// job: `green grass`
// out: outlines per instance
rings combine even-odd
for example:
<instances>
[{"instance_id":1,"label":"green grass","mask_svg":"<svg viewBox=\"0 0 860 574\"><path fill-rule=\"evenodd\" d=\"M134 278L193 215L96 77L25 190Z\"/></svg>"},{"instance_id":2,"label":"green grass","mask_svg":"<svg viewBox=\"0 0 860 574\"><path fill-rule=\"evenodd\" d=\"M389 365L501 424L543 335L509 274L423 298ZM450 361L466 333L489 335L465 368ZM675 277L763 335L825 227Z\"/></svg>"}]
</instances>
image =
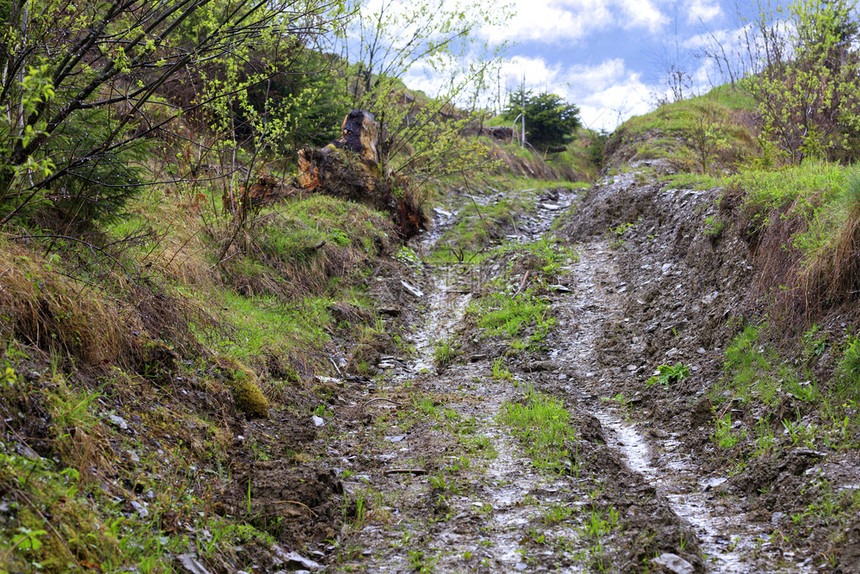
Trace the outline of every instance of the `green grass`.
<instances>
[{"instance_id":1,"label":"green grass","mask_svg":"<svg viewBox=\"0 0 860 574\"><path fill-rule=\"evenodd\" d=\"M512 380L513 376L511 372L504 365L504 359L500 357L493 361L491 374L493 379L501 381L508 380Z\"/></svg>"},{"instance_id":2,"label":"green grass","mask_svg":"<svg viewBox=\"0 0 860 574\"><path fill-rule=\"evenodd\" d=\"M855 448L860 434L860 417L857 410L860 400L860 345L856 337L847 334L841 341L830 341L815 324L797 336L794 353L773 347L775 339L787 344L792 338L784 333L774 334L765 325L749 325L735 336L725 351L724 376L710 391L711 401L719 415L715 420L714 442L725 450L741 446L737 453L741 460L773 452L786 447L804 446L808 448ZM738 427L721 405L735 399L764 415L754 424L746 423ZM834 356L832 377L818 381L812 369L829 354Z\"/></svg>"},{"instance_id":3,"label":"green grass","mask_svg":"<svg viewBox=\"0 0 860 574\"><path fill-rule=\"evenodd\" d=\"M726 376L722 384L717 385L716 389L725 389L744 402L759 401L775 409L785 392L790 392L809 401L815 400L818 396L811 373L799 372L791 365L786 364L775 350L759 337L764 326L749 325L732 340L725 353L724 369ZM805 380L809 375L810 387L804 387L801 383ZM722 402L722 397L717 396L714 403Z\"/></svg>"},{"instance_id":4,"label":"green grass","mask_svg":"<svg viewBox=\"0 0 860 574\"><path fill-rule=\"evenodd\" d=\"M499 418L501 422L511 427L513 431L523 442L536 467L540 469L561 473L565 472L570 466L568 443L576 437L576 431L571 422L571 415L559 400L529 388L522 402L506 402L503 406Z\"/></svg>"},{"instance_id":5,"label":"green grass","mask_svg":"<svg viewBox=\"0 0 860 574\"><path fill-rule=\"evenodd\" d=\"M772 171L756 169L745 169L726 180L728 185L743 191L743 209L761 226L771 223L770 216L786 217L800 216L808 225L822 213L822 206L832 203L844 189L852 171L844 166L815 160L808 160L799 165L795 165Z\"/></svg>"},{"instance_id":6,"label":"green grass","mask_svg":"<svg viewBox=\"0 0 860 574\"><path fill-rule=\"evenodd\" d=\"M443 368L454 362L458 355L458 346L454 337L437 340L433 344L433 355L435 364L437 368Z\"/></svg>"},{"instance_id":7,"label":"green grass","mask_svg":"<svg viewBox=\"0 0 860 574\"><path fill-rule=\"evenodd\" d=\"M680 189L709 190L723 185L724 181L724 177L698 173L678 172L680 173L673 174L660 178L660 182L664 184L663 189Z\"/></svg>"},{"instance_id":8,"label":"green grass","mask_svg":"<svg viewBox=\"0 0 860 574\"><path fill-rule=\"evenodd\" d=\"M744 91L728 86L721 86L702 96L663 105L653 112L632 118L618 128L611 139L634 145L632 160L666 158L688 171L709 172L714 165L720 168L730 167L743 156L758 154L757 145L752 135L740 118L755 109L755 102Z\"/></svg>"},{"instance_id":9,"label":"green grass","mask_svg":"<svg viewBox=\"0 0 860 574\"><path fill-rule=\"evenodd\" d=\"M491 252L489 256L502 258L508 262L508 272L512 271L518 262L522 263L523 268L531 272L539 272L537 276L547 281L555 280L564 266L576 261L579 257L572 249L565 246L556 238L544 234L540 239L527 243L504 242Z\"/></svg>"},{"instance_id":10,"label":"green grass","mask_svg":"<svg viewBox=\"0 0 860 574\"><path fill-rule=\"evenodd\" d=\"M222 316L231 329L207 329L205 325L200 326L200 337L211 342L216 350L244 362L254 363L260 356L278 352L284 353L292 349L320 349L330 338L329 331L335 322L328 308L333 301L326 297L310 297L294 302L285 301L272 297L244 297L229 290L214 289L209 292L208 303L216 302L222 311Z\"/></svg>"},{"instance_id":11,"label":"green grass","mask_svg":"<svg viewBox=\"0 0 860 574\"><path fill-rule=\"evenodd\" d=\"M433 257L435 261L477 262L475 255L487 248L502 241L506 233L513 230L516 220L525 214L534 212L533 202L534 190L503 198L487 205L482 205L465 197L458 210L458 221L451 229L442 234L434 250Z\"/></svg>"},{"instance_id":12,"label":"green grass","mask_svg":"<svg viewBox=\"0 0 860 574\"><path fill-rule=\"evenodd\" d=\"M501 293L496 293L482 299L478 306L470 306L467 310L467 314L478 315L478 325L483 331L484 336L499 336L510 341L511 348L517 351L536 351L544 348L546 338L558 320L548 316L549 303L529 293L523 293L514 297Z\"/></svg>"},{"instance_id":13,"label":"green grass","mask_svg":"<svg viewBox=\"0 0 860 574\"><path fill-rule=\"evenodd\" d=\"M559 502L551 505L541 510L539 518L543 523L549 526L561 523L571 516L572 516L576 509L571 505Z\"/></svg>"},{"instance_id":14,"label":"green grass","mask_svg":"<svg viewBox=\"0 0 860 574\"><path fill-rule=\"evenodd\" d=\"M670 384L681 381L689 376L690 371L689 367L680 363L678 363L673 366L663 365L659 366L657 372L646 382L647 386L652 386L658 384L668 387Z\"/></svg>"}]
</instances>

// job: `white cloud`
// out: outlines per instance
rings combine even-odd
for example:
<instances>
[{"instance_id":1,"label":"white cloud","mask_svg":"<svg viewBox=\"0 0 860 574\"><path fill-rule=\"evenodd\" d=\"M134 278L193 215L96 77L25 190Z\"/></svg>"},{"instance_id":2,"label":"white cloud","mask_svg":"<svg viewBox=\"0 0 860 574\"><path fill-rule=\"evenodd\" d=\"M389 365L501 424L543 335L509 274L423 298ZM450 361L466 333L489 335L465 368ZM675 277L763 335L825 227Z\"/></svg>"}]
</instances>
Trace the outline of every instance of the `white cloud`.
<instances>
[{"instance_id":1,"label":"white cloud","mask_svg":"<svg viewBox=\"0 0 860 574\"><path fill-rule=\"evenodd\" d=\"M619 0L622 16L617 22L620 26L626 29L641 28L646 28L651 34L657 33L669 22L669 18L658 9L651 0Z\"/></svg>"},{"instance_id":2,"label":"white cloud","mask_svg":"<svg viewBox=\"0 0 860 574\"><path fill-rule=\"evenodd\" d=\"M723 10L718 0L692 0L688 8L688 22L694 24L700 21L707 23L712 22L719 18L723 15Z\"/></svg>"},{"instance_id":3,"label":"white cloud","mask_svg":"<svg viewBox=\"0 0 860 574\"><path fill-rule=\"evenodd\" d=\"M550 64L538 57L516 57L503 68L503 73L508 79L507 89L518 88L524 72L526 76L526 87L535 91L547 90L558 94L579 107L582 121L590 128L614 130L620 122L634 115L645 113L651 109L652 94L659 88L643 82L640 74L628 69L622 59L610 59L593 66L581 65L565 66L561 64Z\"/></svg>"},{"instance_id":4,"label":"white cloud","mask_svg":"<svg viewBox=\"0 0 860 574\"><path fill-rule=\"evenodd\" d=\"M563 42L568 43L578 42L590 34L606 28L614 22L606 1L602 0L513 0L510 5L513 13L512 18L503 25L486 27L481 30L481 34L493 44L500 44L503 40L518 41L533 41L549 43Z\"/></svg>"},{"instance_id":5,"label":"white cloud","mask_svg":"<svg viewBox=\"0 0 860 574\"><path fill-rule=\"evenodd\" d=\"M554 44L571 44L579 42L590 36L614 27L630 30L643 29L652 34L658 34L670 21L654 0L511 0L510 5L514 16L504 25L484 27L480 33L494 45L506 40L521 42L540 42ZM708 2L713 0L696 0Z\"/></svg>"}]
</instances>

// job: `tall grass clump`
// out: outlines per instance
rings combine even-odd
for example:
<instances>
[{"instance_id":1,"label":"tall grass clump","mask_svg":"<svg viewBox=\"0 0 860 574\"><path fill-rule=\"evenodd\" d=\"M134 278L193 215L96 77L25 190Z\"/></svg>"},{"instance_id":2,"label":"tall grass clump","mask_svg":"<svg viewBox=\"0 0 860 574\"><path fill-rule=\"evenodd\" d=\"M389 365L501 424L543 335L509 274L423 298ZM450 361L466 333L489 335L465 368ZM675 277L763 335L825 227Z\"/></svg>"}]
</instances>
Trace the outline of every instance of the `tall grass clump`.
<instances>
[{"instance_id":1,"label":"tall grass clump","mask_svg":"<svg viewBox=\"0 0 860 574\"><path fill-rule=\"evenodd\" d=\"M500 415L501 422L511 426L518 437L528 444L528 450L537 468L562 472L567 468L568 443L575 438L575 429L571 424L571 415L560 400L536 391L530 386L522 403L506 402Z\"/></svg>"},{"instance_id":2,"label":"tall grass clump","mask_svg":"<svg viewBox=\"0 0 860 574\"><path fill-rule=\"evenodd\" d=\"M844 398L852 400L856 400L860 399L860 338L853 337L849 339L842 356L837 366L835 379L837 384L837 393Z\"/></svg>"},{"instance_id":3,"label":"tall grass clump","mask_svg":"<svg viewBox=\"0 0 860 574\"><path fill-rule=\"evenodd\" d=\"M812 296L823 302L837 302L856 299L857 292L860 287L860 172L854 171L846 179L833 201L825 205L815 219L807 232L799 234L794 240L794 245L804 253L803 268L801 273L802 283Z\"/></svg>"},{"instance_id":4,"label":"tall grass clump","mask_svg":"<svg viewBox=\"0 0 860 574\"><path fill-rule=\"evenodd\" d=\"M778 311L775 316L795 322L806 321L813 312L856 299L860 284L860 174L851 168L818 160L808 160L800 164L773 171L747 169L730 179L731 193L741 193L741 226L756 246L759 288L771 297Z\"/></svg>"}]
</instances>

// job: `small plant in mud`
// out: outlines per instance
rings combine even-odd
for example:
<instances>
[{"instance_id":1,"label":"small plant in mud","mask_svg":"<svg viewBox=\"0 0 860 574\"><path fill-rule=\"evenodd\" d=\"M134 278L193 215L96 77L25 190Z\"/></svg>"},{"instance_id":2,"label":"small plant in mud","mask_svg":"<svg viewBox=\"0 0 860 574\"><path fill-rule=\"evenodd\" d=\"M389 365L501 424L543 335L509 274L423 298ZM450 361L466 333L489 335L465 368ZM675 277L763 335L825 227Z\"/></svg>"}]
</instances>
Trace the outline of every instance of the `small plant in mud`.
<instances>
[{"instance_id":1,"label":"small plant in mud","mask_svg":"<svg viewBox=\"0 0 860 574\"><path fill-rule=\"evenodd\" d=\"M714 239L721 237L726 227L726 222L715 217L710 216L705 218L705 226L703 232L705 235Z\"/></svg>"},{"instance_id":2,"label":"small plant in mud","mask_svg":"<svg viewBox=\"0 0 860 574\"><path fill-rule=\"evenodd\" d=\"M542 510L539 517L542 522L547 525L554 525L562 522L572 515L575 509L569 505L560 502L554 504L549 507Z\"/></svg>"},{"instance_id":3,"label":"small plant in mud","mask_svg":"<svg viewBox=\"0 0 860 574\"><path fill-rule=\"evenodd\" d=\"M755 440L756 446L755 456L759 457L773 452L775 441L775 435L769 423L766 419L760 419L756 425L757 436Z\"/></svg>"},{"instance_id":4,"label":"small plant in mud","mask_svg":"<svg viewBox=\"0 0 860 574\"><path fill-rule=\"evenodd\" d=\"M837 365L836 374L839 395L850 401L857 400L860 396L860 337L850 337L846 345L842 357Z\"/></svg>"},{"instance_id":5,"label":"small plant in mud","mask_svg":"<svg viewBox=\"0 0 860 574\"><path fill-rule=\"evenodd\" d=\"M806 363L810 363L815 360L821 357L827 347L827 333L821 333L820 328L817 324L813 324L802 336L803 348L803 356Z\"/></svg>"},{"instance_id":6,"label":"small plant in mud","mask_svg":"<svg viewBox=\"0 0 860 574\"><path fill-rule=\"evenodd\" d=\"M715 419L716 428L714 438L715 443L722 449L730 449L736 446L743 434L739 435L734 433L732 429L732 423L731 414L727 413L724 417Z\"/></svg>"},{"instance_id":7,"label":"small plant in mud","mask_svg":"<svg viewBox=\"0 0 860 574\"><path fill-rule=\"evenodd\" d=\"M444 470L439 470L438 472L432 475L428 476L428 482L432 488L437 489L454 494L458 494L461 490L457 480L453 477L445 474Z\"/></svg>"},{"instance_id":8,"label":"small plant in mud","mask_svg":"<svg viewBox=\"0 0 860 574\"><path fill-rule=\"evenodd\" d=\"M352 500L346 499L344 501L343 513L347 519L347 523L354 529L359 529L364 526L372 520L376 521L387 522L390 518L388 511L383 511L385 506L390 503L386 496L381 492L368 488L356 492Z\"/></svg>"},{"instance_id":9,"label":"small plant in mud","mask_svg":"<svg viewBox=\"0 0 860 574\"><path fill-rule=\"evenodd\" d=\"M417 395L412 395L412 401L413 407L428 416L435 418L438 411L436 404L431 398L425 396L421 397Z\"/></svg>"},{"instance_id":10,"label":"small plant in mud","mask_svg":"<svg viewBox=\"0 0 860 574\"><path fill-rule=\"evenodd\" d=\"M478 435L476 436L469 437L463 441L463 445L464 449L471 454L480 456L487 459L494 459L498 457L498 452L494 446L491 438L484 435Z\"/></svg>"},{"instance_id":11,"label":"small plant in mud","mask_svg":"<svg viewBox=\"0 0 860 574\"><path fill-rule=\"evenodd\" d=\"M458 348L454 339L454 338L439 339L433 343L434 353L433 351L434 361L437 368L443 368L449 365L456 359L458 352Z\"/></svg>"},{"instance_id":12,"label":"small plant in mud","mask_svg":"<svg viewBox=\"0 0 860 574\"><path fill-rule=\"evenodd\" d=\"M395 255L396 260L409 266L413 273L420 273L422 268L422 261L416 252L412 249L404 245L399 249Z\"/></svg>"},{"instance_id":13,"label":"small plant in mud","mask_svg":"<svg viewBox=\"0 0 860 574\"><path fill-rule=\"evenodd\" d=\"M659 366L657 370L651 378L646 383L649 387L655 384L660 384L667 387L674 382L678 382L688 377L690 372L689 366L678 363L673 366L663 365Z\"/></svg>"},{"instance_id":14,"label":"small plant in mud","mask_svg":"<svg viewBox=\"0 0 860 574\"><path fill-rule=\"evenodd\" d=\"M560 400L536 391L530 386L522 403L506 402L503 406L500 415L501 421L514 428L514 433L526 443L528 452L537 468L563 473L571 466L568 454L567 444L575 438L575 430L570 423L571 416Z\"/></svg>"},{"instance_id":15,"label":"small plant in mud","mask_svg":"<svg viewBox=\"0 0 860 574\"><path fill-rule=\"evenodd\" d=\"M537 544L546 544L546 538L545 533L541 532L536 528L530 528L527 533L527 538L533 542ZM525 549L520 549L519 552L521 552L524 560L526 558Z\"/></svg>"},{"instance_id":16,"label":"small plant in mud","mask_svg":"<svg viewBox=\"0 0 860 574\"><path fill-rule=\"evenodd\" d=\"M584 536L593 539L601 539L603 535L609 533L618 525L619 519L619 512L614 508L610 508L608 514L605 518L604 511L593 508L587 517L583 527L583 532Z\"/></svg>"},{"instance_id":17,"label":"small plant in mud","mask_svg":"<svg viewBox=\"0 0 860 574\"><path fill-rule=\"evenodd\" d=\"M610 227L608 234L609 240L609 245L611 249L616 250L620 249L625 243L624 236L628 230L634 226L635 222L627 222L614 228Z\"/></svg>"},{"instance_id":18,"label":"small plant in mud","mask_svg":"<svg viewBox=\"0 0 860 574\"><path fill-rule=\"evenodd\" d=\"M412 569L421 573L428 573L433 571L439 560L439 556L430 556L423 550L409 550L409 562Z\"/></svg>"},{"instance_id":19,"label":"small plant in mud","mask_svg":"<svg viewBox=\"0 0 860 574\"><path fill-rule=\"evenodd\" d=\"M504 360L501 356L493 362L492 369L492 378L499 381L512 380L513 376L511 372L504 366Z\"/></svg>"}]
</instances>

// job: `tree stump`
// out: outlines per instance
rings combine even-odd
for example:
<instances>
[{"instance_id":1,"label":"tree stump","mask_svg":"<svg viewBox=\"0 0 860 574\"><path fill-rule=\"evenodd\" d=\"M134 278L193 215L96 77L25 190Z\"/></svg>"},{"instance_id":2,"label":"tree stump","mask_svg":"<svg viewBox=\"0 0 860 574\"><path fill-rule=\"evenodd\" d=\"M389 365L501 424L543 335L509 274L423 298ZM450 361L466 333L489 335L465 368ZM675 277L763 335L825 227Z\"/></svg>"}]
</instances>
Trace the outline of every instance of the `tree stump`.
<instances>
[{"instance_id":1,"label":"tree stump","mask_svg":"<svg viewBox=\"0 0 860 574\"><path fill-rule=\"evenodd\" d=\"M298 183L306 190L325 194L357 202L377 210L388 212L398 226L402 237L407 239L417 234L425 226L426 218L407 189L409 184L408 180L394 174L383 174L379 164L378 144L379 130L373 114L365 111L355 110L349 113L343 122L341 137L323 148L303 148L298 155Z\"/></svg>"}]
</instances>

